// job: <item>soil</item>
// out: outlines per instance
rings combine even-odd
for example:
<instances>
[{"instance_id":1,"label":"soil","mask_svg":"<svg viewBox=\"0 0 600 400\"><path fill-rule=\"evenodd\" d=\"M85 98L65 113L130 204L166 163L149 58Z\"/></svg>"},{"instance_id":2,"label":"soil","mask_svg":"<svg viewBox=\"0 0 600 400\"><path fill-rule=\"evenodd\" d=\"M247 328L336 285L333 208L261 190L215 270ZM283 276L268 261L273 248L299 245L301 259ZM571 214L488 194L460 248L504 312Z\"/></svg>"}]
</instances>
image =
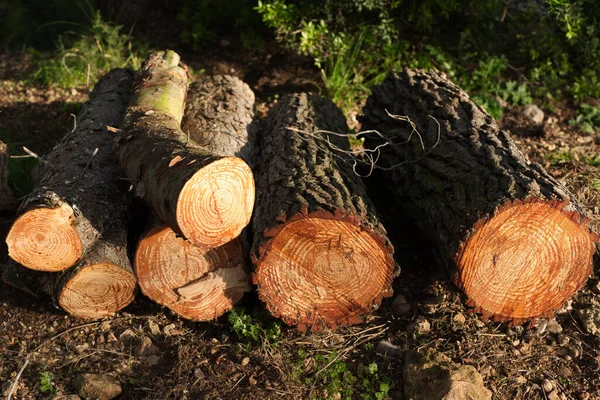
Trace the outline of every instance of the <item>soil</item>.
<instances>
[{"instance_id":1,"label":"soil","mask_svg":"<svg viewBox=\"0 0 600 400\"><path fill-rule=\"evenodd\" d=\"M211 323L196 323L183 320L138 294L136 300L118 315L105 321L87 322L70 317L43 298L32 298L0 282L0 384L2 396L8 396L18 375L13 399L45 399L75 393L71 380L81 373L111 374L120 381L123 391L119 399L235 399L380 398L403 399L403 356L379 354L376 344L386 339L404 354L431 347L459 363L473 365L481 374L494 399L600 399L600 343L584 331L576 317L575 310L598 304L598 277L592 277L583 290L556 314L556 321L537 321L524 327L511 327L506 323L483 321L464 306L464 299L433 260L425 242L415 233L408 217L399 224L392 220L385 221L396 244L396 253L403 270L394 283L395 295L402 294L408 304L401 315L393 314L393 296L364 325L324 332L303 334L283 325L279 334L266 327L279 325L267 316L254 294L247 294L240 304L262 327L259 341L235 333L226 315ZM71 126L79 103L87 98L86 88L67 91L35 87L21 80L28 68L28 57L21 54L0 54L0 131L3 139L11 142L16 155L24 154L21 145L43 156ZM594 157L600 156L600 133L586 134L569 125L570 111L547 114L543 127L529 134L522 127L522 108L508 108L502 123L519 136L514 136L529 158L546 166L553 175L567 184L592 215L592 225L600 228L599 177ZM230 51L226 45L219 51L201 57L183 54L195 72L234 74L248 82L257 95L259 115L263 115L279 94L297 91L320 91L319 72L305 59L287 54L270 54L269 49L256 53ZM420 333L413 329L416 318L428 320L432 330ZM136 348L147 336L155 347L151 355ZM11 216L1 216L3 232L10 226ZM385 198L377 200L380 207L386 207ZM389 381L391 388L387 391L380 385ZM403 232L392 228L403 225Z\"/></svg>"}]
</instances>

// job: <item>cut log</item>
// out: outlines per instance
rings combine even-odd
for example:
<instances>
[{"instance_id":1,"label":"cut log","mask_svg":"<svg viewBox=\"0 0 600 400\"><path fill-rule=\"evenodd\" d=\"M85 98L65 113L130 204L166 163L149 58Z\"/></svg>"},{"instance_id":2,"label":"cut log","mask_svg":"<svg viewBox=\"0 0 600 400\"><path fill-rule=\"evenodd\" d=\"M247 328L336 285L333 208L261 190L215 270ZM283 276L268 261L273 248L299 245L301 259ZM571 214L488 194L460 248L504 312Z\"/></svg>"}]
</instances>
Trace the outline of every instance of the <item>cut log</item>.
<instances>
[{"instance_id":1,"label":"cut log","mask_svg":"<svg viewBox=\"0 0 600 400\"><path fill-rule=\"evenodd\" d=\"M77 118L75 129L69 134L39 163L35 174L38 178L37 186L21 205L17 218L6 239L10 257L25 267L42 271L61 271L73 266L97 241L101 236L111 238L126 230L128 202L118 186L119 170L115 164L114 135L108 128L121 124L132 89L132 72L124 70L114 70L99 81L90 95L90 101L84 105ZM125 243L111 242L118 247Z\"/></svg>"},{"instance_id":2,"label":"cut log","mask_svg":"<svg viewBox=\"0 0 600 400\"><path fill-rule=\"evenodd\" d=\"M370 313L379 306L382 298L392 295L391 284L395 267L392 248L368 198L364 186L349 164L344 163L329 147L331 145L343 150L349 150L347 140L339 136L321 132L324 130L344 134L347 130L343 114L332 102L317 96L302 94L282 98L269 113L259 137L260 160L255 169L257 188L257 204L253 221L254 241L252 254L255 267L254 282L258 287L259 296L271 313L302 330L360 323L363 316Z\"/></svg>"},{"instance_id":3,"label":"cut log","mask_svg":"<svg viewBox=\"0 0 600 400\"><path fill-rule=\"evenodd\" d=\"M124 247L116 246L104 240L100 240L93 247L75 266L61 272L44 272L31 270L19 265L12 260L5 266L2 276L4 282L37 297L43 294L52 296L54 302L71 315L85 319L98 319L111 316L132 302L134 298L136 289L136 279L130 264Z\"/></svg>"},{"instance_id":4,"label":"cut log","mask_svg":"<svg viewBox=\"0 0 600 400\"><path fill-rule=\"evenodd\" d=\"M385 196L393 195L415 218L429 238L440 260L449 270L458 286L464 290L469 304L486 317L520 323L533 318L549 316L582 286L592 271L592 257L597 236L588 229L583 210L564 186L554 179L539 165L528 161L505 131L499 130L493 118L470 100L467 94L440 73L407 70L400 74L391 74L382 85L374 88L364 110L363 128L376 130L389 140L373 137L367 141L367 148L381 147L381 164L390 178L390 188L385 190Z\"/></svg>"},{"instance_id":5,"label":"cut log","mask_svg":"<svg viewBox=\"0 0 600 400\"><path fill-rule=\"evenodd\" d=\"M202 246L216 246L226 243L239 235L250 219L254 202L254 182L251 168L239 157L220 157L194 145L188 146L189 137L180 129L188 83L187 69L179 63L179 56L171 51L153 53L138 72L135 82L135 94L127 113L123 127L123 135L120 139L117 160L124 174L135 186L136 193L151 207L160 220L192 243Z\"/></svg>"},{"instance_id":6,"label":"cut log","mask_svg":"<svg viewBox=\"0 0 600 400\"><path fill-rule=\"evenodd\" d=\"M247 247L243 235L220 247L195 246L176 235L174 231L155 219L151 224L152 228L140 240L134 263L141 289L148 297L185 318L200 321L215 319L231 309L244 293L250 291L250 277L246 264ZM248 128L253 118L254 94L247 85L237 78L228 76L206 76L191 84L186 103L186 109L181 128L191 139L189 146L196 146L212 154L223 157L245 154L245 159L249 159Z\"/></svg>"},{"instance_id":7,"label":"cut log","mask_svg":"<svg viewBox=\"0 0 600 400\"><path fill-rule=\"evenodd\" d=\"M157 224L145 234L139 243L134 262L135 270L142 292L154 301L170 309L184 318L200 321L215 319L231 309L242 297L244 293L250 291L250 280L245 263L242 241L239 237L220 247L196 246L177 236L173 230L166 226Z\"/></svg>"},{"instance_id":8,"label":"cut log","mask_svg":"<svg viewBox=\"0 0 600 400\"><path fill-rule=\"evenodd\" d=\"M18 203L11 190L8 183L8 160L7 145L0 141L0 211L14 211L18 207Z\"/></svg>"},{"instance_id":9,"label":"cut log","mask_svg":"<svg viewBox=\"0 0 600 400\"><path fill-rule=\"evenodd\" d=\"M225 75L218 75L214 76L203 76L198 80L190 85L185 112L182 122L182 131L188 135L190 140L195 144L218 156L224 157L237 156L249 162L254 158L251 153L252 146L249 142L249 130L253 122L255 97L249 86L236 77Z\"/></svg>"}]
</instances>

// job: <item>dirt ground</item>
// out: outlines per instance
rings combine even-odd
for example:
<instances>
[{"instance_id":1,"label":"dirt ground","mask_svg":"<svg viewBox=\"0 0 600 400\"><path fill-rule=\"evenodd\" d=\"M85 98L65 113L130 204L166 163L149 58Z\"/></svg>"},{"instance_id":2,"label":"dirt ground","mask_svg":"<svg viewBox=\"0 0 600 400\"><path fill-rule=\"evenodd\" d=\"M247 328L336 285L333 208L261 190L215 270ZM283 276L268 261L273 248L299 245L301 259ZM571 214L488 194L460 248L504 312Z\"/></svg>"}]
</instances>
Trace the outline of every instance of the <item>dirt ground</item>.
<instances>
[{"instance_id":1,"label":"dirt ground","mask_svg":"<svg viewBox=\"0 0 600 400\"><path fill-rule=\"evenodd\" d=\"M434 262L422 238L390 229L403 272L394 284L395 294L404 296L409 306L401 316L392 312L393 298L387 299L367 324L335 331L303 334L269 319L252 293L242 300L245 311L263 328L259 342L233 332L227 315L207 324L184 321L139 294L134 302L112 319L90 323L70 317L44 299L32 298L0 282L0 383L2 396L7 396L19 373L14 399L49 399L58 395L75 393L70 381L79 373L103 373L117 377L124 389L120 399L239 399L404 398L402 372L404 355L430 346L458 363L472 365L479 371L495 399L600 399L600 344L584 332L574 313L577 309L598 304L598 276L592 277L584 288L556 316L556 322L538 321L536 326L510 327L505 323L481 320L464 306L464 299ZM0 54L0 139L12 142L14 154L23 154L22 145L43 156L72 125L72 115L87 95L86 89L67 91L32 87L20 80L28 67L27 56ZM598 169L591 160L599 156L600 135L582 133L569 125L570 112L547 114L543 127L533 131L522 128L522 108L511 108L502 120L532 161L540 162L569 187L593 215L593 224L598 227L600 190ZM241 57L224 49L202 58L183 55L196 72L234 74L248 82L259 98L258 112L264 114L277 95L297 91L320 91L319 73L305 59L283 54L270 55L267 51ZM429 322L432 330L423 334L407 333L419 316ZM396 355L381 355L376 346L383 339L401 349ZM139 348L144 336L155 346L150 355ZM5 231L12 217L0 216ZM550 380L552 390L542 382Z\"/></svg>"}]
</instances>

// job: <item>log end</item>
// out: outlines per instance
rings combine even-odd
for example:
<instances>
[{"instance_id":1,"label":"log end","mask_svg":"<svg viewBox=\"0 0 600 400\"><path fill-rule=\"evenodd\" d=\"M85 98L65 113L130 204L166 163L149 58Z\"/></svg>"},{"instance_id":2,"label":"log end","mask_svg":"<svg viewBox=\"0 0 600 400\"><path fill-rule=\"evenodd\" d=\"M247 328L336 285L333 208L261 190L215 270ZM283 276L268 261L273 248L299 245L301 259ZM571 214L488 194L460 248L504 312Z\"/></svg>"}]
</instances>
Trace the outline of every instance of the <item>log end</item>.
<instances>
[{"instance_id":1,"label":"log end","mask_svg":"<svg viewBox=\"0 0 600 400\"><path fill-rule=\"evenodd\" d=\"M134 298L136 286L136 279L134 274L124 269L120 266L108 263L99 263L86 266L78 270L76 274L67 281L62 289L58 298L59 305L70 314L83 319L98 319L111 316L132 302Z\"/></svg>"},{"instance_id":2,"label":"log end","mask_svg":"<svg viewBox=\"0 0 600 400\"><path fill-rule=\"evenodd\" d=\"M173 230L165 226L160 226L152 229L141 239L135 257L134 266L142 292L151 299L187 319L199 321L205 321L217 318L232 308L250 288L250 278L244 263L241 239L236 239L218 248L211 248L207 246L195 246L175 234Z\"/></svg>"},{"instance_id":3,"label":"log end","mask_svg":"<svg viewBox=\"0 0 600 400\"><path fill-rule=\"evenodd\" d=\"M73 209L66 204L53 208L35 208L24 213L15 221L8 234L6 240L9 256L23 266L34 270L55 272L64 270L72 266L83 256L83 245L76 230L73 225L74 217Z\"/></svg>"},{"instance_id":4,"label":"log end","mask_svg":"<svg viewBox=\"0 0 600 400\"><path fill-rule=\"evenodd\" d=\"M217 160L200 169L188 180L179 194L176 212L177 224L184 237L195 245L215 247L229 242L239 236L244 227L249 223L254 204L255 194L255 187L253 175L251 169L240 157L225 157Z\"/></svg>"},{"instance_id":5,"label":"log end","mask_svg":"<svg viewBox=\"0 0 600 400\"><path fill-rule=\"evenodd\" d=\"M336 219L332 216L328 217L323 213L314 213L296 220L292 219L282 226L260 250L260 258L255 260L256 268L254 279L260 297L272 314L283 319L286 323L296 325L301 331L309 327L314 331L362 322L362 317L378 308L382 298L392 296L391 283L395 266L391 249L383 239L350 221Z\"/></svg>"},{"instance_id":6,"label":"log end","mask_svg":"<svg viewBox=\"0 0 600 400\"><path fill-rule=\"evenodd\" d=\"M478 223L473 233L464 243L457 257L458 273L454 280L465 291L469 304L485 317L501 320L507 320L517 324L539 317L548 317L570 297L581 288L591 273L595 238L577 213L563 210L564 203L533 200L524 202L514 201L499 209L492 218Z\"/></svg>"}]
</instances>

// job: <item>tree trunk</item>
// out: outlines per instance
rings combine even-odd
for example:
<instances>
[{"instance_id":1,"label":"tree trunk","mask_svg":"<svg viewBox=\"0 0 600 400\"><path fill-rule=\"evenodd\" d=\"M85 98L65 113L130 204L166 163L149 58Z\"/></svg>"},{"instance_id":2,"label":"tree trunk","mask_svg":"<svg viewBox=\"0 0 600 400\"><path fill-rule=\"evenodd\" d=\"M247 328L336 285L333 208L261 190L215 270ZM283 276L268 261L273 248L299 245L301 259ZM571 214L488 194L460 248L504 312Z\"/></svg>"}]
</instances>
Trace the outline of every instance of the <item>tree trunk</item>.
<instances>
[{"instance_id":1,"label":"tree trunk","mask_svg":"<svg viewBox=\"0 0 600 400\"><path fill-rule=\"evenodd\" d=\"M18 203L11 190L8 183L8 160L7 145L0 141L0 211L14 211L18 207Z\"/></svg>"},{"instance_id":2,"label":"tree trunk","mask_svg":"<svg viewBox=\"0 0 600 400\"><path fill-rule=\"evenodd\" d=\"M254 243L252 254L255 267L254 281L258 288L259 296L271 313L303 330L310 326L313 330L361 322L361 317L377 308L382 298L392 295L391 284L395 267L392 247L387 239L385 230L376 217L364 186L349 164L330 149L330 145L348 151L346 138L321 132L325 130L344 134L347 130L344 116L332 102L317 96L301 94L282 98L269 113L259 137L260 160L255 171L257 179L257 204L253 221Z\"/></svg>"},{"instance_id":3,"label":"tree trunk","mask_svg":"<svg viewBox=\"0 0 600 400\"><path fill-rule=\"evenodd\" d=\"M119 172L115 164L114 135L109 128L120 124L131 93L132 75L130 71L114 70L99 81L90 95L90 101L84 105L76 121L76 128L61 141L38 165L36 173L38 178L37 186L21 205L17 218L6 239L10 256L19 263L31 269L43 271L62 271L76 264L102 236L116 246L125 246L120 233L126 231L128 202L118 186Z\"/></svg>"},{"instance_id":4,"label":"tree trunk","mask_svg":"<svg viewBox=\"0 0 600 400\"><path fill-rule=\"evenodd\" d=\"M581 208L564 186L552 178L542 167L527 160L506 132L500 131L492 118L470 100L467 94L439 73L407 70L398 75L391 74L381 86L375 87L364 110L363 129L376 130L389 140L372 136L367 142L367 148L381 147L380 166L384 168L393 186L385 195L392 195L414 215L423 230L429 237L440 259L448 268L458 286L464 290L469 304L486 317L518 323L537 317L548 316L583 285L592 270L592 257L597 236L589 231Z\"/></svg>"},{"instance_id":5,"label":"tree trunk","mask_svg":"<svg viewBox=\"0 0 600 400\"><path fill-rule=\"evenodd\" d=\"M4 268L2 276L5 283L36 296L43 294L52 296L54 302L71 315L86 319L98 319L111 316L132 302L134 298L136 287L136 279L127 257L126 248L101 239L84 256L76 265L62 272L44 272L31 270L22 266L11 260ZM120 240L125 243L125 230L120 235Z\"/></svg>"},{"instance_id":6,"label":"tree trunk","mask_svg":"<svg viewBox=\"0 0 600 400\"><path fill-rule=\"evenodd\" d=\"M153 53L137 74L134 88L135 94L128 110L119 144L117 159L125 175L135 186L136 194L149 204L160 220L192 243L203 246L216 246L226 243L236 237L249 222L254 202L254 183L251 170L244 161L236 157L221 157L195 145L188 146L188 137L180 128L188 82L187 68L179 65L179 56L171 51Z\"/></svg>"},{"instance_id":7,"label":"tree trunk","mask_svg":"<svg viewBox=\"0 0 600 400\"><path fill-rule=\"evenodd\" d=\"M134 263L141 289L148 297L185 318L200 321L215 319L231 309L244 293L250 291L250 278L246 264L247 245L242 235L219 247L202 245L195 246L180 237L171 229L155 218L147 232L140 240ZM254 94L247 85L237 78L228 76L203 77L190 85L181 129L192 139L188 147L197 147L208 153L221 157L237 156L243 154L247 161L250 156L250 146L248 142L248 128L253 118Z\"/></svg>"},{"instance_id":8,"label":"tree trunk","mask_svg":"<svg viewBox=\"0 0 600 400\"><path fill-rule=\"evenodd\" d=\"M249 132L253 123L255 96L249 86L236 77L224 75L204 76L190 85L185 112L182 122L182 129L196 145L207 150L211 153L222 157L237 156L250 163L253 158L251 150L253 146L249 143Z\"/></svg>"},{"instance_id":9,"label":"tree trunk","mask_svg":"<svg viewBox=\"0 0 600 400\"><path fill-rule=\"evenodd\" d=\"M239 237L220 247L196 246L183 239L167 226L157 223L140 240L134 261L135 271L144 294L154 301L170 309L186 319L201 321L215 319L231 309L244 293L250 291L250 280L245 263L242 241Z\"/></svg>"}]
</instances>

